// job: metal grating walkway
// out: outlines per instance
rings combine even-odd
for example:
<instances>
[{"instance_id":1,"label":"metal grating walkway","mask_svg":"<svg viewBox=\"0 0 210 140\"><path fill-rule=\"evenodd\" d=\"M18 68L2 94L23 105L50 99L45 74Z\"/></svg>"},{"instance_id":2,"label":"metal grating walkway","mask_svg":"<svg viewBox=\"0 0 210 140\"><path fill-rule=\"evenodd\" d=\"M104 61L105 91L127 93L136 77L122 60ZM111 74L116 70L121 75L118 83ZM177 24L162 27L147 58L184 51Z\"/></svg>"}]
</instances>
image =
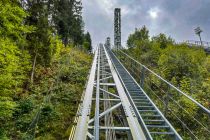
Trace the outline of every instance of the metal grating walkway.
<instances>
[{"instance_id":1,"label":"metal grating walkway","mask_svg":"<svg viewBox=\"0 0 210 140\"><path fill-rule=\"evenodd\" d=\"M155 105L152 101L142 89L139 85L134 79L120 62L111 50L107 48L107 51L117 72L118 72L118 76L120 77L121 81L123 84L127 94L132 104L136 114L137 115L141 125L148 139L154 139L158 138L167 139L173 139L177 140L182 139L176 131L171 125L160 111Z\"/></svg>"}]
</instances>

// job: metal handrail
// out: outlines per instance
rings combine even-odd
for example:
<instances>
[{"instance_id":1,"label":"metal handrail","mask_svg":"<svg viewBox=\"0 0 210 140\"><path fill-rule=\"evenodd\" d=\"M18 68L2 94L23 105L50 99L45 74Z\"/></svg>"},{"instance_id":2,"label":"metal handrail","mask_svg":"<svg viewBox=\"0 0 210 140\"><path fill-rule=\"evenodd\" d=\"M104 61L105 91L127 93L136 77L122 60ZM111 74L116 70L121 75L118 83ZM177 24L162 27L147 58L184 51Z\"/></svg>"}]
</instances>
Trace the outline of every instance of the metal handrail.
<instances>
[{"instance_id":1,"label":"metal handrail","mask_svg":"<svg viewBox=\"0 0 210 140\"><path fill-rule=\"evenodd\" d=\"M87 88L88 84L88 80L90 77L92 68L91 66L88 72L88 74L86 78L87 79L85 84L84 89L82 93L81 99L80 100L81 102L78 106L78 108L74 119L74 123L71 129L69 137L69 140L73 140L74 138L74 137L76 130L76 126L78 122L79 118L79 115L81 115L82 107L83 107L82 104L83 101L85 96L85 92ZM97 56L95 55L93 59L92 65L94 62L94 58L95 60Z\"/></svg>"},{"instance_id":2,"label":"metal handrail","mask_svg":"<svg viewBox=\"0 0 210 140\"><path fill-rule=\"evenodd\" d=\"M209 110L205 107L202 105L197 101L190 96L185 93L178 88L176 87L172 84L166 80L162 78L162 77L151 70L144 65L137 61L133 58L121 50L119 48L117 51L121 52L123 54L138 64L144 68L157 77L164 82L177 91L186 97L193 102L198 106L210 116L210 110Z\"/></svg>"},{"instance_id":3,"label":"metal handrail","mask_svg":"<svg viewBox=\"0 0 210 140\"><path fill-rule=\"evenodd\" d=\"M210 49L210 42L202 41L188 40L182 43L186 43L190 45L201 46L204 48L208 49L209 47Z\"/></svg>"}]
</instances>

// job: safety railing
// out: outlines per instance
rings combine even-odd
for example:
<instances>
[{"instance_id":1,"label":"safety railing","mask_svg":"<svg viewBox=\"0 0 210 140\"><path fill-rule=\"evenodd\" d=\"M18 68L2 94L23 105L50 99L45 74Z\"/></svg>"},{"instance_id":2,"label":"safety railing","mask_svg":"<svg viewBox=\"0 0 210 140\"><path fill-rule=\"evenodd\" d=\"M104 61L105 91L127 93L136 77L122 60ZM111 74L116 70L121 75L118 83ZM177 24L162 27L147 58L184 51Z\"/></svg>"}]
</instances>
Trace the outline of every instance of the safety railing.
<instances>
[{"instance_id":1,"label":"safety railing","mask_svg":"<svg viewBox=\"0 0 210 140\"><path fill-rule=\"evenodd\" d=\"M202 41L188 40L184 42L188 43L186 44L189 44L197 46L203 46L205 48L210 48L210 42Z\"/></svg>"},{"instance_id":2,"label":"safety railing","mask_svg":"<svg viewBox=\"0 0 210 140\"><path fill-rule=\"evenodd\" d=\"M183 139L208 139L210 135L210 111L205 107L186 93L182 91L156 73L151 70L144 65L140 63L127 54L121 50L114 51L118 58L124 65L128 70L133 77L137 80L148 95L159 108L165 116L176 129L178 133L182 136Z\"/></svg>"}]
</instances>

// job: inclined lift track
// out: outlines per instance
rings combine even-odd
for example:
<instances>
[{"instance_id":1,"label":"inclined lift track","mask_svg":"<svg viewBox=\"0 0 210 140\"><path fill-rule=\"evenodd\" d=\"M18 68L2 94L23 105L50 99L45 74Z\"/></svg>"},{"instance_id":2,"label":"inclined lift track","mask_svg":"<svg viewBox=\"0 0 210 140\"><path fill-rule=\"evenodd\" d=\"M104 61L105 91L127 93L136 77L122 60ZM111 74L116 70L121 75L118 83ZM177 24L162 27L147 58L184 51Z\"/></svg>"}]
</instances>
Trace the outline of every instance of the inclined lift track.
<instances>
[{"instance_id":1,"label":"inclined lift track","mask_svg":"<svg viewBox=\"0 0 210 140\"><path fill-rule=\"evenodd\" d=\"M123 132L125 131L129 131L130 137L128 135L127 139L142 140L151 140L157 136L162 136L158 138L178 140L182 139L176 131L144 91L129 73L126 69L120 62L114 54L110 49L101 44L96 50L95 54L86 89L83 96L82 101L78 109L77 116L75 119L74 125L70 135L69 140L81 140L90 139L97 140L101 139L101 133L104 132L106 137L102 139L112 140L118 139L115 134L119 131ZM123 126L115 126L112 112L118 109L123 112L126 119L127 125ZM117 94L109 91L109 87L115 87ZM101 109L102 102L104 106L104 110ZM112 79L114 80L110 83L108 79ZM93 112L91 108L95 108ZM105 123L101 123L103 119ZM93 113L95 115L90 115Z\"/></svg>"}]
</instances>

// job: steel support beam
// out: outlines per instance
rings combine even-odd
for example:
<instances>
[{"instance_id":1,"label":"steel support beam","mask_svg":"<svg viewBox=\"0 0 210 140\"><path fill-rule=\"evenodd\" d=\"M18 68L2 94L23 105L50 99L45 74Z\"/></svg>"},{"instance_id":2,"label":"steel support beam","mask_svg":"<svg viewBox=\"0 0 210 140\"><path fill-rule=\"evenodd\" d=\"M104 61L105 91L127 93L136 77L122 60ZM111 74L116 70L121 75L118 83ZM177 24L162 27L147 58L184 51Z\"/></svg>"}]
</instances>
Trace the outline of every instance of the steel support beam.
<instances>
[{"instance_id":1,"label":"steel support beam","mask_svg":"<svg viewBox=\"0 0 210 140\"><path fill-rule=\"evenodd\" d=\"M100 83L100 85L105 86L116 86L115 83Z\"/></svg>"},{"instance_id":2,"label":"steel support beam","mask_svg":"<svg viewBox=\"0 0 210 140\"><path fill-rule=\"evenodd\" d=\"M114 94L110 92L100 88L100 90L116 98L121 98L119 96Z\"/></svg>"},{"instance_id":3,"label":"steel support beam","mask_svg":"<svg viewBox=\"0 0 210 140\"><path fill-rule=\"evenodd\" d=\"M81 116L79 117L76 128L74 136L74 140L86 140L88 132L88 125L90 112L91 108L92 98L94 86L95 75L96 69L97 58L98 54L98 50L97 50L94 57L93 63L91 68L90 75L88 81L87 86L85 91L84 100L82 104Z\"/></svg>"},{"instance_id":4,"label":"steel support beam","mask_svg":"<svg viewBox=\"0 0 210 140\"><path fill-rule=\"evenodd\" d=\"M101 79L99 80L101 81L106 80L112 78L112 76L107 76L109 77L105 77Z\"/></svg>"},{"instance_id":5,"label":"steel support beam","mask_svg":"<svg viewBox=\"0 0 210 140\"><path fill-rule=\"evenodd\" d=\"M99 115L99 118L103 117L103 116L112 111L121 106L121 103L119 103L115 105L109 109L105 111ZM94 117L93 119L90 119L89 124L93 122L94 121Z\"/></svg>"},{"instance_id":6,"label":"steel support beam","mask_svg":"<svg viewBox=\"0 0 210 140\"><path fill-rule=\"evenodd\" d=\"M98 57L97 62L98 60L97 67L97 75L96 90L96 105L95 112L95 116L94 127L95 125L94 130L94 140L99 140L99 106L100 100L99 101L100 96L99 93L100 95L100 50L102 46L100 45L99 44L98 51Z\"/></svg>"},{"instance_id":7,"label":"steel support beam","mask_svg":"<svg viewBox=\"0 0 210 140\"><path fill-rule=\"evenodd\" d=\"M101 45L97 50L94 59L90 75L84 97L84 100L81 106L81 117L80 115L78 121L75 132L74 140L85 140L89 137L91 139L96 140L100 140L100 133L105 133L106 139L109 140L116 140L116 131L118 131L131 134L134 140L145 140L145 137L142 131L139 123L137 119L123 87L117 74L113 66L104 46ZM123 111L124 116L126 123L119 122L122 126L115 127L113 119L113 110ZM90 119L91 106L93 98L95 92L95 114L94 118ZM101 108L102 104L104 107L104 111L100 114ZM106 73L110 73L108 77ZM114 93L111 93L112 90L114 90ZM103 101L103 104L99 103ZM95 86L95 91L93 90ZM123 110L121 108L119 107L123 107ZM103 66L106 65L106 67ZM102 120L104 121L99 121Z\"/></svg>"},{"instance_id":8,"label":"steel support beam","mask_svg":"<svg viewBox=\"0 0 210 140\"><path fill-rule=\"evenodd\" d=\"M100 130L104 130L111 129L117 131L130 131L130 128L128 127L110 127L100 126ZM88 129L94 129L94 126L89 126Z\"/></svg>"}]
</instances>

